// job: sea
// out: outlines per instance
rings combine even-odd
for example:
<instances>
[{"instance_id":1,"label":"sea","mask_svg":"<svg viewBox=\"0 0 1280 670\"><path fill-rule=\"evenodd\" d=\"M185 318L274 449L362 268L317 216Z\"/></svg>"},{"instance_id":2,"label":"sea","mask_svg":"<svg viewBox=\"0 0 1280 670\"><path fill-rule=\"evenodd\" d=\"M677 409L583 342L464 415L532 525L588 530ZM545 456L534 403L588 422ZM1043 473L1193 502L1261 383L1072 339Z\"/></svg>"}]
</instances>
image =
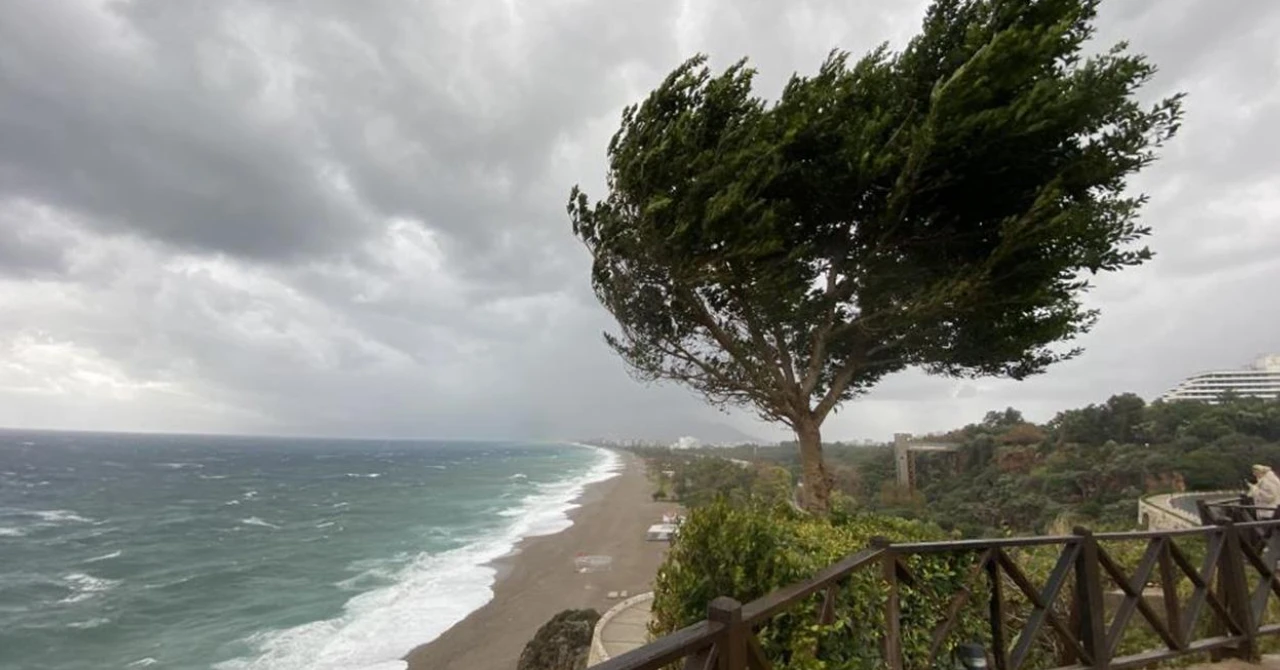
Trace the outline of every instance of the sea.
<instances>
[{"instance_id":1,"label":"sea","mask_svg":"<svg viewBox=\"0 0 1280 670\"><path fill-rule=\"evenodd\" d=\"M0 669L42 669L391 670L406 667L400 659L412 648L433 639L491 599L495 570L487 564L511 552L520 539L558 532L572 524L567 515L586 486L613 476L621 465L614 453L580 445L534 442L392 441L38 432L0 431Z\"/></svg>"}]
</instances>

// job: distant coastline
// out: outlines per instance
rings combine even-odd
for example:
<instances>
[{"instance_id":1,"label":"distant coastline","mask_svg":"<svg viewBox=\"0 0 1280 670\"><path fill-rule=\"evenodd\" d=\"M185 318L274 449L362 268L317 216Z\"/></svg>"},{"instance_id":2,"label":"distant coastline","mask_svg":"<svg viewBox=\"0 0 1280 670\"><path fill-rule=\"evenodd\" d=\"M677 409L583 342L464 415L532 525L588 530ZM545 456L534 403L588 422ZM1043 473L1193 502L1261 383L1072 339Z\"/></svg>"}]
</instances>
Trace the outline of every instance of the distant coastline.
<instances>
[{"instance_id":1,"label":"distant coastline","mask_svg":"<svg viewBox=\"0 0 1280 670\"><path fill-rule=\"evenodd\" d=\"M8 430L0 440L0 549L10 560L0 564L0 599L25 605L0 611L0 667L51 667L86 670L102 667L187 666L237 670L252 668L359 670L404 668L403 655L489 602L505 562L528 538L563 532L587 490L616 478L617 454L556 442L359 441Z\"/></svg>"}]
</instances>

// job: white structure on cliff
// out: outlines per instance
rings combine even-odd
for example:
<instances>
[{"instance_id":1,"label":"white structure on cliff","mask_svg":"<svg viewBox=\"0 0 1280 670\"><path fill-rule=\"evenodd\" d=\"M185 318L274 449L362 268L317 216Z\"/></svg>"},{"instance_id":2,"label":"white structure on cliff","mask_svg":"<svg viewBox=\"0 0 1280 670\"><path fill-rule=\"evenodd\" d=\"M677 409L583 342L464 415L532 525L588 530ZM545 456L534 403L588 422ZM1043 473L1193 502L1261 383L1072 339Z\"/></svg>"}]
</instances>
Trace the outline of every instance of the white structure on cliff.
<instances>
[{"instance_id":1,"label":"white structure on cliff","mask_svg":"<svg viewBox=\"0 0 1280 670\"><path fill-rule=\"evenodd\" d=\"M1242 397L1255 397L1273 399L1280 397L1280 355L1271 354L1257 359L1252 366L1246 368L1205 372L1193 375L1162 396L1161 400L1167 401L1180 400L1193 400L1214 403L1225 393L1230 392Z\"/></svg>"}]
</instances>

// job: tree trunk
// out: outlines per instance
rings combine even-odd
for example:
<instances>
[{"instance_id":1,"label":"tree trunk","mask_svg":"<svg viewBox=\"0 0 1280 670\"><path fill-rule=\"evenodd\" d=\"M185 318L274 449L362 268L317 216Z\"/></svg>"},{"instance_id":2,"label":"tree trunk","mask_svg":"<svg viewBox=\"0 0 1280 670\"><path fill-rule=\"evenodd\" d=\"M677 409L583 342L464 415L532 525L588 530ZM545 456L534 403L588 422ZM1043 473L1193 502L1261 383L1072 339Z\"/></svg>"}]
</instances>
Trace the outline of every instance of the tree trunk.
<instances>
[{"instance_id":1,"label":"tree trunk","mask_svg":"<svg viewBox=\"0 0 1280 670\"><path fill-rule=\"evenodd\" d=\"M803 423L795 427L799 445L803 476L804 499L802 503L807 510L817 514L826 515L831 511L830 495L831 483L823 459L820 426L815 423Z\"/></svg>"}]
</instances>

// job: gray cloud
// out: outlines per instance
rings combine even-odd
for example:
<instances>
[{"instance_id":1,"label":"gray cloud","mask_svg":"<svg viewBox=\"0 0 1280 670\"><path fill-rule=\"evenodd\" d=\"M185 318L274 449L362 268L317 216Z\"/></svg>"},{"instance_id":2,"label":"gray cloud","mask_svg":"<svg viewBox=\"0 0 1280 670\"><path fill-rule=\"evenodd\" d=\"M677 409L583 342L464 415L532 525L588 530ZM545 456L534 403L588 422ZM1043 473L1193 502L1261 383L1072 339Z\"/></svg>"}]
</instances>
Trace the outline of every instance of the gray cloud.
<instances>
[{"instance_id":1,"label":"gray cloud","mask_svg":"<svg viewBox=\"0 0 1280 670\"><path fill-rule=\"evenodd\" d=\"M721 421L767 438L781 435L741 414L718 415L681 389L635 385L599 340L611 321L590 296L587 258L568 231L563 206L572 183L601 194L605 146L623 106L637 100L688 54L705 50L719 66L750 55L764 95L775 95L791 72L812 70L833 46L859 53L884 41L900 46L915 30L926 2L618 2L318 2L119 0L77 3L0 1L0 425L345 434L531 436L695 430ZM1011 404L1038 418L1127 389L1152 396L1198 368L1241 364L1260 351L1279 349L1280 318L1270 287L1280 285L1280 188L1271 166L1280 143L1277 32L1280 8L1260 0L1216 3L1176 0L1166 3L1106 2L1098 44L1127 38L1162 67L1151 96L1184 89L1191 94L1185 131L1135 187L1151 194L1153 264L1101 281L1089 298L1105 314L1082 357L1029 382L946 380L904 372L839 413L827 426L832 438L884 437L894 431L943 429Z\"/></svg>"}]
</instances>

